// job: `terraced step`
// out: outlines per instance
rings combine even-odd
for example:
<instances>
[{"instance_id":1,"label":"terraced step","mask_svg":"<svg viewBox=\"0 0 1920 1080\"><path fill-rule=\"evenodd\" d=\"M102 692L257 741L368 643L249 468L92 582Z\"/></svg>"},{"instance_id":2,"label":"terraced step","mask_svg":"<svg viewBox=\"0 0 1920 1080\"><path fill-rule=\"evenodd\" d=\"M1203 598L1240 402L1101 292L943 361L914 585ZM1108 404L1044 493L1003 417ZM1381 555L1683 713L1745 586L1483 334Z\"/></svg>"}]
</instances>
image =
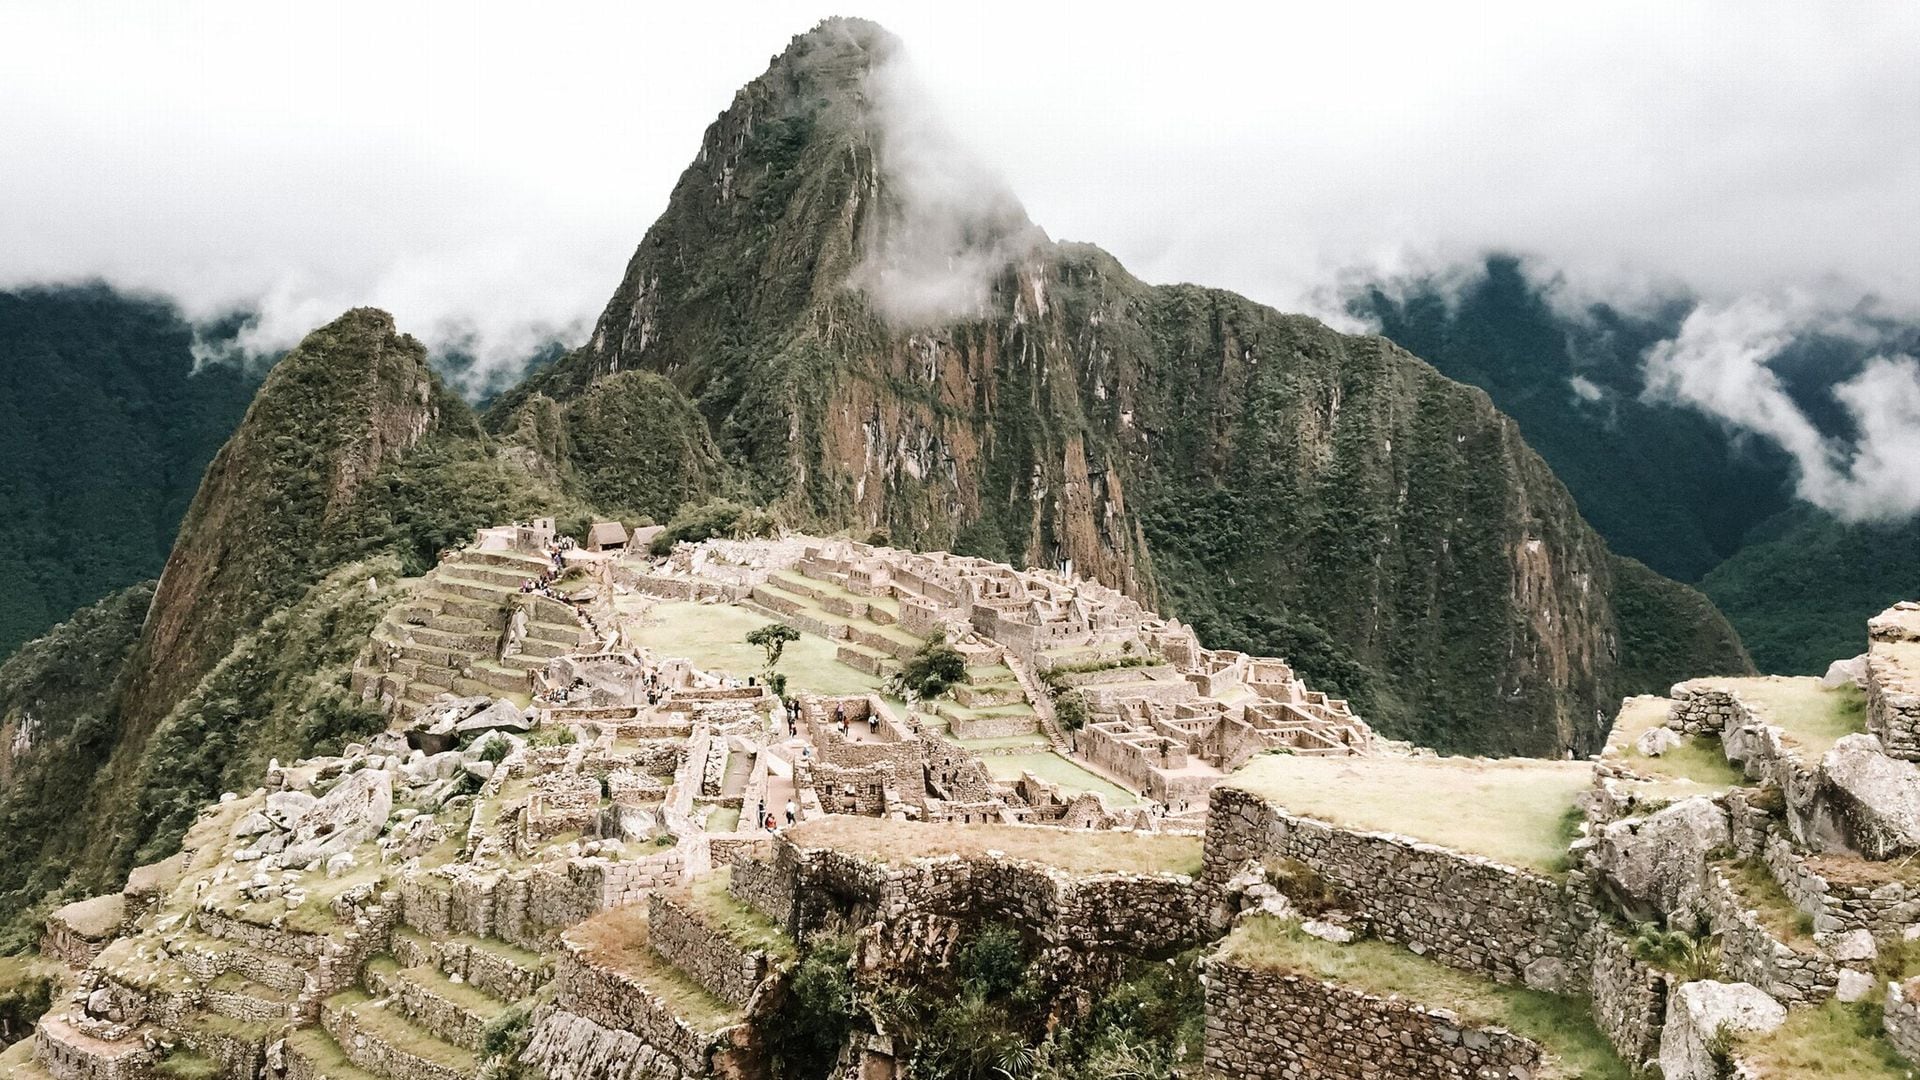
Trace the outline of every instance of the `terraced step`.
<instances>
[{"instance_id":1,"label":"terraced step","mask_svg":"<svg viewBox=\"0 0 1920 1080\"><path fill-rule=\"evenodd\" d=\"M513 568L522 568L536 573L550 566L550 560L540 554L497 550L467 550L458 553L442 564L471 565L475 564Z\"/></svg>"},{"instance_id":2,"label":"terraced step","mask_svg":"<svg viewBox=\"0 0 1920 1080\"><path fill-rule=\"evenodd\" d=\"M207 986L205 1001L208 1011L218 1016L249 1023L266 1023L283 1022L288 1019L294 995L247 978L237 971L228 971Z\"/></svg>"},{"instance_id":3,"label":"terraced step","mask_svg":"<svg viewBox=\"0 0 1920 1080\"><path fill-rule=\"evenodd\" d=\"M510 1006L463 981L456 982L434 965L403 967L392 957L382 956L368 962L363 973L369 991L385 999L409 1021L446 1043L473 1051L479 1051L487 1025L504 1013Z\"/></svg>"},{"instance_id":4,"label":"terraced step","mask_svg":"<svg viewBox=\"0 0 1920 1080\"><path fill-rule=\"evenodd\" d=\"M351 990L327 999L321 1007L321 1025L349 1062L365 1071L394 1080L470 1080L477 1070L480 1062L472 1051L443 1041L398 1013L387 999L374 999L363 991Z\"/></svg>"},{"instance_id":5,"label":"terraced step","mask_svg":"<svg viewBox=\"0 0 1920 1080\"><path fill-rule=\"evenodd\" d=\"M529 690L527 671L530 667L545 666L541 663L532 663L527 666L497 663L492 661L474 661L469 666L472 679L499 692L523 692Z\"/></svg>"},{"instance_id":6,"label":"terraced step","mask_svg":"<svg viewBox=\"0 0 1920 1080\"><path fill-rule=\"evenodd\" d=\"M575 619L562 622L529 621L526 637L529 641L544 641L556 643L572 648L577 648L584 643L585 630Z\"/></svg>"},{"instance_id":7,"label":"terraced step","mask_svg":"<svg viewBox=\"0 0 1920 1080\"><path fill-rule=\"evenodd\" d=\"M319 1027L309 1026L296 1029L286 1036L287 1080L381 1080L378 1076L354 1065L327 1031Z\"/></svg>"},{"instance_id":8,"label":"terraced step","mask_svg":"<svg viewBox=\"0 0 1920 1080\"><path fill-rule=\"evenodd\" d=\"M470 562L458 559L454 559L440 565L438 572L443 578L450 577L504 587L516 590L528 579L540 576L549 567L546 563L506 567L491 564Z\"/></svg>"},{"instance_id":9,"label":"terraced step","mask_svg":"<svg viewBox=\"0 0 1920 1080\"><path fill-rule=\"evenodd\" d=\"M490 594L485 598L480 599L433 587L425 594L425 598L435 603L437 613L457 617L470 619L496 629L503 625L503 612L506 604Z\"/></svg>"},{"instance_id":10,"label":"terraced step","mask_svg":"<svg viewBox=\"0 0 1920 1080\"><path fill-rule=\"evenodd\" d=\"M495 646L499 636L499 631L453 632L430 624L423 626L409 626L402 631L399 640L415 645L469 653L489 650Z\"/></svg>"},{"instance_id":11,"label":"terraced step","mask_svg":"<svg viewBox=\"0 0 1920 1080\"><path fill-rule=\"evenodd\" d=\"M1024 694L1018 682L1009 682L978 685L964 683L953 686L951 691L956 702L970 709L983 709L1024 703Z\"/></svg>"},{"instance_id":12,"label":"terraced step","mask_svg":"<svg viewBox=\"0 0 1920 1080\"><path fill-rule=\"evenodd\" d=\"M542 639L528 636L520 643L519 654L542 660L563 656L577 649L577 645L566 642Z\"/></svg>"},{"instance_id":13,"label":"terraced step","mask_svg":"<svg viewBox=\"0 0 1920 1080\"><path fill-rule=\"evenodd\" d=\"M400 962L408 967L433 966L448 975L459 975L467 984L494 998L507 1001L523 999L552 978L552 963L543 956L494 939L463 935L429 938L405 927L395 930L392 949Z\"/></svg>"}]
</instances>

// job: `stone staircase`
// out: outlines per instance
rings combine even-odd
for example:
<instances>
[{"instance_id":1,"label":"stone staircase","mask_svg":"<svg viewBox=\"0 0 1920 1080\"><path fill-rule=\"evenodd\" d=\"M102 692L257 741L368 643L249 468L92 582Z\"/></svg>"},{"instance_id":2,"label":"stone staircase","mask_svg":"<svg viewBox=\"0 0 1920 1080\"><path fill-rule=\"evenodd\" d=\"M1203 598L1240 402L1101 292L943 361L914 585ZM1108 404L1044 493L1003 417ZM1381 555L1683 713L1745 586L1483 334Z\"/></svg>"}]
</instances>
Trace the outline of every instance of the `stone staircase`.
<instances>
[{"instance_id":1,"label":"stone staircase","mask_svg":"<svg viewBox=\"0 0 1920 1080\"><path fill-rule=\"evenodd\" d=\"M443 693L508 697L525 705L530 689L530 673L545 667L550 659L591 647L592 635L571 604L535 594L521 594L521 583L544 572L549 564L538 555L501 551L464 550L435 566L407 601L395 607L373 631L370 654L355 675L355 687L368 698L385 702L392 711L430 702ZM503 658L497 652L510 609L518 603L530 613L524 637L516 651Z\"/></svg>"}]
</instances>

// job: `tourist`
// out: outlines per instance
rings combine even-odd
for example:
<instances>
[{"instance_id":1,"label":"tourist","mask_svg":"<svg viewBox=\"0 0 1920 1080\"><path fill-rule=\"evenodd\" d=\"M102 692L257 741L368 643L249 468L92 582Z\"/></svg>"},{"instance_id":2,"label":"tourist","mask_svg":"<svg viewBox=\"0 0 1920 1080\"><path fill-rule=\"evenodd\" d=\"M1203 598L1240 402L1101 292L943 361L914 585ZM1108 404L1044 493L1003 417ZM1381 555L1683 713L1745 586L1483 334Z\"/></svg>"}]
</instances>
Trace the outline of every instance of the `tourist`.
<instances>
[{"instance_id":1,"label":"tourist","mask_svg":"<svg viewBox=\"0 0 1920 1080\"><path fill-rule=\"evenodd\" d=\"M778 828L774 813L768 812L765 817L765 829L770 832L774 831Z\"/></svg>"},{"instance_id":2,"label":"tourist","mask_svg":"<svg viewBox=\"0 0 1920 1080\"><path fill-rule=\"evenodd\" d=\"M786 802L785 807L786 822L790 826L795 824L797 815L797 806L791 799Z\"/></svg>"},{"instance_id":3,"label":"tourist","mask_svg":"<svg viewBox=\"0 0 1920 1080\"><path fill-rule=\"evenodd\" d=\"M867 718L869 736L874 735L877 731L877 713L870 711Z\"/></svg>"}]
</instances>

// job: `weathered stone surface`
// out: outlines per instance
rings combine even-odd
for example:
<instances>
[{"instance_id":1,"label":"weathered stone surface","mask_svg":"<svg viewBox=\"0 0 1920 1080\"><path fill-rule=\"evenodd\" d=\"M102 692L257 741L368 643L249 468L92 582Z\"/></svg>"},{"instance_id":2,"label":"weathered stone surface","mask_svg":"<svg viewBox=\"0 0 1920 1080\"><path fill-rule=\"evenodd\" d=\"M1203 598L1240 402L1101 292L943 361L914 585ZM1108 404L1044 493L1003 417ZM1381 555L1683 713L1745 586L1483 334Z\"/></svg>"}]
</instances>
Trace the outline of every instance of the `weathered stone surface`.
<instances>
[{"instance_id":1,"label":"weathered stone surface","mask_svg":"<svg viewBox=\"0 0 1920 1080\"><path fill-rule=\"evenodd\" d=\"M1831 817L1849 846L1869 859L1885 859L1920 851L1920 766L1887 756L1875 736L1858 734L1841 738L1821 759L1821 793Z\"/></svg>"},{"instance_id":2,"label":"weathered stone surface","mask_svg":"<svg viewBox=\"0 0 1920 1080\"><path fill-rule=\"evenodd\" d=\"M1686 908L1699 894L1706 853L1728 844L1730 835L1726 811L1705 796L1696 796L1676 803L1644 818L1630 818L1607 825L1593 850L1591 862L1614 892L1641 916L1674 914Z\"/></svg>"},{"instance_id":3,"label":"weathered stone surface","mask_svg":"<svg viewBox=\"0 0 1920 1080\"><path fill-rule=\"evenodd\" d=\"M1681 744L1681 737L1679 733L1665 726L1659 726L1650 729L1642 734L1635 742L1635 747L1640 753L1652 757L1658 757Z\"/></svg>"},{"instance_id":4,"label":"weathered stone surface","mask_svg":"<svg viewBox=\"0 0 1920 1080\"><path fill-rule=\"evenodd\" d=\"M498 699L484 709L456 723L455 730L463 735L492 730L503 730L524 733L532 730L533 721L522 709L506 699Z\"/></svg>"},{"instance_id":5,"label":"weathered stone surface","mask_svg":"<svg viewBox=\"0 0 1920 1080\"><path fill-rule=\"evenodd\" d=\"M300 866L350 849L379 836L392 810L392 774L369 767L349 774L317 801L295 822L290 843L280 857L283 865Z\"/></svg>"},{"instance_id":6,"label":"weathered stone surface","mask_svg":"<svg viewBox=\"0 0 1920 1080\"><path fill-rule=\"evenodd\" d=\"M1920 1064L1920 977L1897 983L1889 983L1883 1010L1883 1024L1888 1040L1909 1063Z\"/></svg>"},{"instance_id":7,"label":"weathered stone surface","mask_svg":"<svg viewBox=\"0 0 1920 1080\"><path fill-rule=\"evenodd\" d=\"M1666 1022L1662 1034L1659 1061L1664 1080L1718 1080L1724 1074L1713 1055L1713 1046L1720 1032L1767 1032L1785 1022L1786 1009L1754 985L1743 983L1723 983L1703 980L1684 984L1670 994Z\"/></svg>"},{"instance_id":8,"label":"weathered stone surface","mask_svg":"<svg viewBox=\"0 0 1920 1080\"><path fill-rule=\"evenodd\" d=\"M1866 653L1849 659L1833 661L1829 666L1821 681L1823 688L1834 689L1851 683L1864 689L1866 684L1867 660Z\"/></svg>"}]
</instances>

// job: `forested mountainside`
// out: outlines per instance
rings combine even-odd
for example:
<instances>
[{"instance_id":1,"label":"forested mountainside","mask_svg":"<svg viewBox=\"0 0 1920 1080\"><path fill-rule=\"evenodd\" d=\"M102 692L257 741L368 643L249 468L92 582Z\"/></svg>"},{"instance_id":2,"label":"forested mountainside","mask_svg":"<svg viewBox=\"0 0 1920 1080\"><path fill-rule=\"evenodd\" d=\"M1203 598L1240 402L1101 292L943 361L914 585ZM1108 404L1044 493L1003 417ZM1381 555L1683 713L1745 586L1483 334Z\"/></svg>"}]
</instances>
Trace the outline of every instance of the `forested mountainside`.
<instances>
[{"instance_id":1,"label":"forested mountainside","mask_svg":"<svg viewBox=\"0 0 1920 1080\"><path fill-rule=\"evenodd\" d=\"M1052 243L996 188L956 198L923 192L912 174L889 168L888 86L867 81L895 44L873 25L834 20L798 40L711 126L664 214L644 238L588 343L495 404L489 423L506 431L547 400L569 402L614 373L650 371L671 382L703 416L734 480L796 524L884 533L895 543L1075 569L1157 600L1217 643L1291 656L1316 683L1339 689L1388 732L1457 750L1547 753L1590 749L1618 695L1694 671L1747 669L1737 638L1685 587L1624 569L1577 513L1564 488L1483 393L1450 380L1386 339L1348 336L1215 289L1146 286L1097 247ZM1626 577L1650 628L1704 615L1706 632L1672 637L1622 625L1615 597ZM899 313L930 293L958 303L957 311Z\"/></svg>"},{"instance_id":2,"label":"forested mountainside","mask_svg":"<svg viewBox=\"0 0 1920 1080\"><path fill-rule=\"evenodd\" d=\"M0 658L105 595L158 574L206 465L243 413L260 377L236 365L213 365L196 373L192 348L194 332L170 304L93 285L0 292L0 518L0 634Z\"/></svg>"},{"instance_id":3,"label":"forested mountainside","mask_svg":"<svg viewBox=\"0 0 1920 1080\"><path fill-rule=\"evenodd\" d=\"M1214 289L1145 286L1097 248L1051 243L1003 198L959 221L938 268L983 249L999 253L960 315L907 325L879 314L898 279L869 260L912 260L897 247L927 223L913 192L890 171L866 76L893 43L872 24L834 19L799 39L716 120L661 220L649 231L590 342L499 399L482 423L427 365L426 350L380 311L357 309L315 332L277 363L199 485L157 585L104 602L19 654L0 675L7 723L44 726L15 758L0 803L0 868L0 914L22 933L40 904L115 887L128 867L171 852L195 809L279 758L341 743L382 722L345 692L347 669L371 626L439 552L483 525L549 512L576 528L592 513L675 521L682 536L765 520L1078 570L1151 599L1194 623L1210 643L1290 656L1313 684L1346 693L1382 731L1451 750L1551 754L1595 749L1618 697L1694 674L1749 670L1737 637L1700 594L1610 553L1537 454L1489 400L1380 337L1352 337Z\"/></svg>"},{"instance_id":4,"label":"forested mountainside","mask_svg":"<svg viewBox=\"0 0 1920 1080\"><path fill-rule=\"evenodd\" d=\"M1864 651L1864 619L1920 589L1920 522L1852 525L1794 499L1791 460L1771 443L1734 432L1691 408L1644 399L1643 358L1648 348L1677 334L1693 302L1679 298L1651 312L1628 313L1600 303L1573 314L1555 306L1519 259L1498 255L1470 271L1372 285L1357 292L1351 309L1452 378L1481 387L1541 453L1612 548L1682 581L1697 583L1731 621L1762 671L1816 674L1832 660ZM1836 336L1813 336L1795 342L1771 365L1796 404L1829 434L1846 434L1831 387L1857 372L1874 346Z\"/></svg>"}]
</instances>

